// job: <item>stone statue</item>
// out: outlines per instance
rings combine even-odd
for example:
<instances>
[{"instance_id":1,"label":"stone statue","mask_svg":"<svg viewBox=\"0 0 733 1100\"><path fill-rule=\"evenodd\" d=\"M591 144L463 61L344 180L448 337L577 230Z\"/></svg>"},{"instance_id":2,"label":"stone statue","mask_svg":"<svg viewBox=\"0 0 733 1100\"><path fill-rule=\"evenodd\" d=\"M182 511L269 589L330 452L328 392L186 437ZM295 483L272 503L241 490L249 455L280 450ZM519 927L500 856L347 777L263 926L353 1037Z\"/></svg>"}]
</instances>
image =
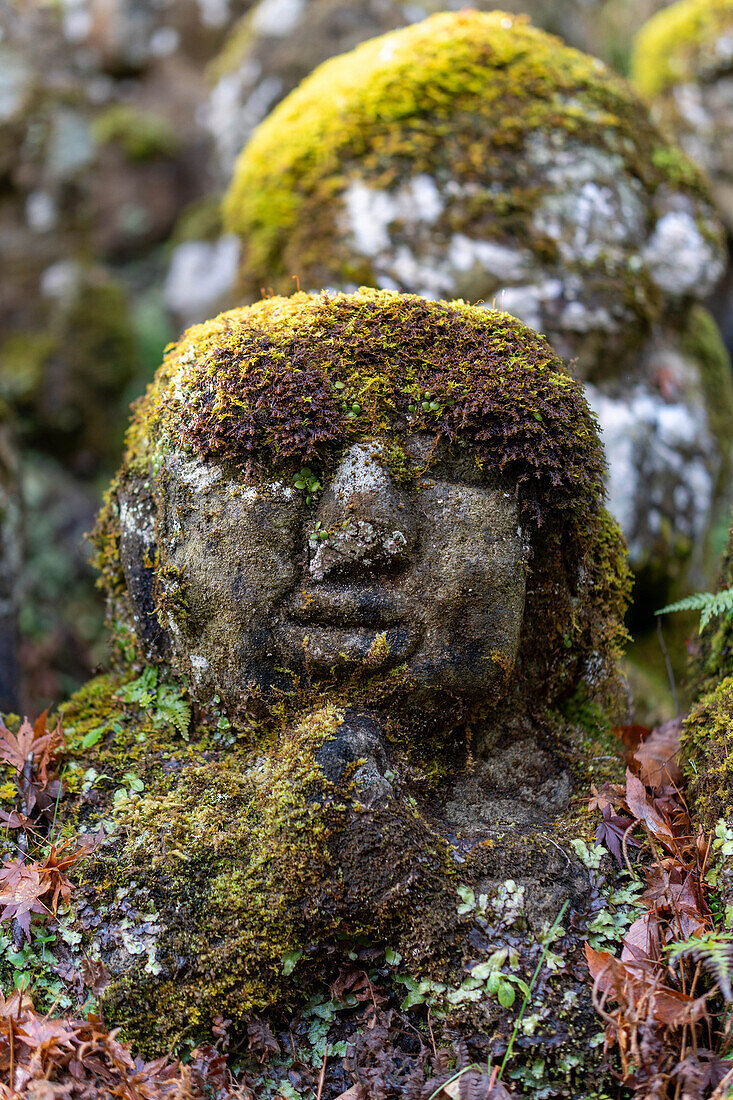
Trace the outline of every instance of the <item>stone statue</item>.
<instances>
[{"instance_id":1,"label":"stone statue","mask_svg":"<svg viewBox=\"0 0 733 1100\"><path fill-rule=\"evenodd\" d=\"M701 306L724 272L724 236L698 170L659 131L631 89L603 65L507 13L443 13L369 42L322 65L261 124L239 158L224 205L226 227L242 237L241 297L252 301L263 290L288 293L296 276L304 288L334 287L347 292L362 283L438 298L464 298L501 307L541 332L587 386L587 397L600 418L609 462L609 500L629 544L630 564L641 578L636 603L659 607L666 588L686 585L690 573L700 585L707 537L728 483L729 442L733 411L730 365L715 324Z\"/></svg>"},{"instance_id":2,"label":"stone statue","mask_svg":"<svg viewBox=\"0 0 733 1100\"><path fill-rule=\"evenodd\" d=\"M64 720L86 788L74 811L90 826L109 817L113 787L117 828L92 861L76 921L87 956L101 956L111 974L104 1011L152 1052L209 1023L218 1011L239 1022L248 1013L292 1003L360 943L398 951L405 971L461 1004L505 1043L507 1011L492 993L479 1005L464 970L468 930L473 915L457 917L458 887L482 892L483 945L498 951L523 929L522 968L537 960L548 927L567 900L580 930L594 897L587 871L567 843L582 831L572 799L593 771L602 722L581 728L592 698L610 698L628 583L621 536L602 506L603 456L583 393L544 340L506 314L383 291L272 298L193 327L172 348L132 419L125 460L108 496L95 536L116 644L116 670L89 684L66 705ZM569 968L546 1004L572 1006L573 1028L595 1027L577 954L582 934L563 933Z\"/></svg>"},{"instance_id":3,"label":"stone statue","mask_svg":"<svg viewBox=\"0 0 733 1100\"><path fill-rule=\"evenodd\" d=\"M632 77L640 91L651 103L654 116L668 129L688 155L708 172L714 197L729 233L733 232L733 80L731 76L733 7L728 0L679 0L647 21L637 35L632 56Z\"/></svg>"},{"instance_id":4,"label":"stone statue","mask_svg":"<svg viewBox=\"0 0 733 1100\"><path fill-rule=\"evenodd\" d=\"M215 141L219 162L225 179L229 177L237 155L267 114L320 64L370 38L423 19L439 11L460 9L460 2L442 3L437 0L421 0L420 5L402 0L373 0L358 4L350 0L296 0L285 13L275 0L257 0L234 26L212 68L214 80L209 103L208 121ZM520 14L526 13L538 28L560 36L566 42L625 71L633 35L646 19L668 4L670 0L508 0L501 8ZM478 2L475 9L493 11L493 3Z\"/></svg>"}]
</instances>

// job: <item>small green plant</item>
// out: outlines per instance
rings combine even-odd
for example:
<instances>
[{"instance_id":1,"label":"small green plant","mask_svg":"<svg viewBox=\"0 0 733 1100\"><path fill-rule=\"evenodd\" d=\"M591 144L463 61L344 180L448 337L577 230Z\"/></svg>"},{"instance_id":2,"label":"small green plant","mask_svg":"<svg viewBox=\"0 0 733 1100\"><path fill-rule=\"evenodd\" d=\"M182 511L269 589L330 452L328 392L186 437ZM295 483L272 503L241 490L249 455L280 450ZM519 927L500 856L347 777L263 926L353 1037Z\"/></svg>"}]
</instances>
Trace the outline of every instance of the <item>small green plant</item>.
<instances>
[{"instance_id":1,"label":"small green plant","mask_svg":"<svg viewBox=\"0 0 733 1100\"><path fill-rule=\"evenodd\" d=\"M123 808L128 802L132 800L144 790L144 783L135 773L128 771L123 777L123 785L115 790L113 796L115 808Z\"/></svg>"},{"instance_id":2,"label":"small green plant","mask_svg":"<svg viewBox=\"0 0 733 1100\"><path fill-rule=\"evenodd\" d=\"M283 957L283 962L282 973L287 976L291 974L303 953L302 950L295 950L284 953Z\"/></svg>"},{"instance_id":3,"label":"small green plant","mask_svg":"<svg viewBox=\"0 0 733 1100\"><path fill-rule=\"evenodd\" d=\"M730 933L712 931L700 936L692 936L685 940L674 942L667 947L667 954L670 962L689 957L703 969L713 980L728 1004L733 1003L733 937Z\"/></svg>"},{"instance_id":4,"label":"small green plant","mask_svg":"<svg viewBox=\"0 0 733 1100\"><path fill-rule=\"evenodd\" d=\"M664 607L655 613L659 615L682 611L701 611L699 630L701 633L707 626L712 618L723 616L728 620L733 616L733 588L728 588L716 593L697 593Z\"/></svg>"},{"instance_id":5,"label":"small green plant","mask_svg":"<svg viewBox=\"0 0 733 1100\"><path fill-rule=\"evenodd\" d=\"M310 504L313 495L323 488L319 479L309 467L304 467L293 476L293 483L296 489L307 490L306 503Z\"/></svg>"},{"instance_id":6,"label":"small green plant","mask_svg":"<svg viewBox=\"0 0 733 1100\"><path fill-rule=\"evenodd\" d=\"M172 725L187 741L191 722L191 706L183 697L184 684L183 688L175 684L165 683L158 684L158 668L151 666L147 666L140 677L124 686L117 694L118 698L125 702L136 704L147 711L153 723L158 726Z\"/></svg>"},{"instance_id":7,"label":"small green plant","mask_svg":"<svg viewBox=\"0 0 733 1100\"><path fill-rule=\"evenodd\" d=\"M557 916L545 938L543 949L534 971L528 987L525 986L524 998L518 1014L499 1070L498 1079L502 1078L506 1067L511 1057L520 1027L531 997L532 992L549 950L549 946L558 935L562 934L560 924L570 901L566 900L563 904Z\"/></svg>"},{"instance_id":8,"label":"small green plant","mask_svg":"<svg viewBox=\"0 0 733 1100\"><path fill-rule=\"evenodd\" d=\"M345 414L347 419L354 420L358 417L362 410L359 401L344 399L341 404L341 411ZM334 383L334 388L341 397L345 397L344 391L346 387L345 383L338 381Z\"/></svg>"},{"instance_id":9,"label":"small green plant","mask_svg":"<svg viewBox=\"0 0 733 1100\"><path fill-rule=\"evenodd\" d=\"M432 413L438 415L442 413L447 406L454 404L452 400L436 400L434 396L429 392L422 393L417 388L411 395L410 403L408 405L408 412L413 415L420 413Z\"/></svg>"},{"instance_id":10,"label":"small green plant","mask_svg":"<svg viewBox=\"0 0 733 1100\"><path fill-rule=\"evenodd\" d=\"M9 936L0 933L0 973L9 978L14 988L33 993L34 1000L39 1006L47 1008L54 1006L69 1008L72 1002L63 983L54 970L59 961L50 949L59 940L56 932L34 922L31 926L31 941L23 944L18 950L14 947Z\"/></svg>"},{"instance_id":11,"label":"small green plant","mask_svg":"<svg viewBox=\"0 0 733 1100\"><path fill-rule=\"evenodd\" d=\"M328 1044L328 1033L336 1018L338 1012L357 1003L356 998L347 994L343 1000L327 999L322 995L317 995L310 999L302 1012L303 1017L311 1019L307 1036L310 1047L310 1061L313 1066L320 1067L326 1055L344 1057L346 1053L346 1041L340 1041Z\"/></svg>"},{"instance_id":12,"label":"small green plant","mask_svg":"<svg viewBox=\"0 0 733 1100\"><path fill-rule=\"evenodd\" d=\"M309 537L311 541L315 541L319 540L324 541L329 538L330 532L322 527L322 521L317 521L314 529Z\"/></svg>"}]
</instances>

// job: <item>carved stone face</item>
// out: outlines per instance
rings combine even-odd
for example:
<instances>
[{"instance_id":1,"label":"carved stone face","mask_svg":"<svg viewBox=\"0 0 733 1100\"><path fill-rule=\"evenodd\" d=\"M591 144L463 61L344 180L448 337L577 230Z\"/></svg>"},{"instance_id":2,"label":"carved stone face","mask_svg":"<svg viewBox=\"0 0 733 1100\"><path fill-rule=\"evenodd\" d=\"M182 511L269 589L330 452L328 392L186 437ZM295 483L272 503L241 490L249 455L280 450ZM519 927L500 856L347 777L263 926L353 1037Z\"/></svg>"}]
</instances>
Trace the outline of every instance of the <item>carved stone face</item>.
<instances>
[{"instance_id":1,"label":"carved stone face","mask_svg":"<svg viewBox=\"0 0 733 1100\"><path fill-rule=\"evenodd\" d=\"M500 689L517 656L525 602L525 550L519 523L516 489L479 470L471 456L434 461L425 472L425 460L434 440L415 436L404 446L397 473L383 442L372 440L351 445L323 486L307 503L308 492L289 482L255 480L240 468L175 454L167 459L162 515L155 527L158 548L167 564L161 575L170 613L167 621L177 665L190 673L200 695L217 694L234 707L254 684L264 689L289 685L293 672L312 681L344 677L365 666L374 671L404 665L424 696L446 689L467 700L486 697ZM131 509L123 509L122 557L128 574L142 524Z\"/></svg>"}]
</instances>

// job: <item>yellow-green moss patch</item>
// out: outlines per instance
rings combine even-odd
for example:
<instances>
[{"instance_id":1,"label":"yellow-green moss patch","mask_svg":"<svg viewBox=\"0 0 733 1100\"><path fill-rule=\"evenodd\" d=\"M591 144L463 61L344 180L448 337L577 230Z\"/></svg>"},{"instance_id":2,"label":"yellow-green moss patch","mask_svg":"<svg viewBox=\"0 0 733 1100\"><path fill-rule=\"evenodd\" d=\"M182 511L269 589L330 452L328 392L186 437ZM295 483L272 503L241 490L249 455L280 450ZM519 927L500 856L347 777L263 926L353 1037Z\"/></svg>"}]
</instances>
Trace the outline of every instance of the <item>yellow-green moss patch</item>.
<instances>
[{"instance_id":1,"label":"yellow-green moss patch","mask_svg":"<svg viewBox=\"0 0 733 1100\"><path fill-rule=\"evenodd\" d=\"M733 677L728 676L695 705L684 723L683 756L685 771L689 781L689 797L694 807L696 818L711 832L719 818L730 819L733 808Z\"/></svg>"},{"instance_id":2,"label":"yellow-green moss patch","mask_svg":"<svg viewBox=\"0 0 733 1100\"><path fill-rule=\"evenodd\" d=\"M679 0L652 17L637 35L632 54L631 77L642 94L650 100L672 85L709 79L733 68L733 52L716 48L718 40L733 31L733 0Z\"/></svg>"}]
</instances>

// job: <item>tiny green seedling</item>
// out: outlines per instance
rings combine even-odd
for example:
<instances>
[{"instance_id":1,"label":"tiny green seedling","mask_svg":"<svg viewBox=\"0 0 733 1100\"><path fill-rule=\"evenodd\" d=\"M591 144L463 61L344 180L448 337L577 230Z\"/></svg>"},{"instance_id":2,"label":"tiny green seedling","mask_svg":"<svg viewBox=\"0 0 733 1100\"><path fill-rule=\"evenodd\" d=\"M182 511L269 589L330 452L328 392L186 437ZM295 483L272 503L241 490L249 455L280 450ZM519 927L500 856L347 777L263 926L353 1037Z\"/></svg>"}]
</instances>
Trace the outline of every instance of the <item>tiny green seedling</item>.
<instances>
[{"instance_id":1,"label":"tiny green seedling","mask_svg":"<svg viewBox=\"0 0 733 1100\"><path fill-rule=\"evenodd\" d=\"M320 481L309 467L303 467L293 478L294 487L300 490L307 490L306 503L310 504L313 495L323 488Z\"/></svg>"}]
</instances>

